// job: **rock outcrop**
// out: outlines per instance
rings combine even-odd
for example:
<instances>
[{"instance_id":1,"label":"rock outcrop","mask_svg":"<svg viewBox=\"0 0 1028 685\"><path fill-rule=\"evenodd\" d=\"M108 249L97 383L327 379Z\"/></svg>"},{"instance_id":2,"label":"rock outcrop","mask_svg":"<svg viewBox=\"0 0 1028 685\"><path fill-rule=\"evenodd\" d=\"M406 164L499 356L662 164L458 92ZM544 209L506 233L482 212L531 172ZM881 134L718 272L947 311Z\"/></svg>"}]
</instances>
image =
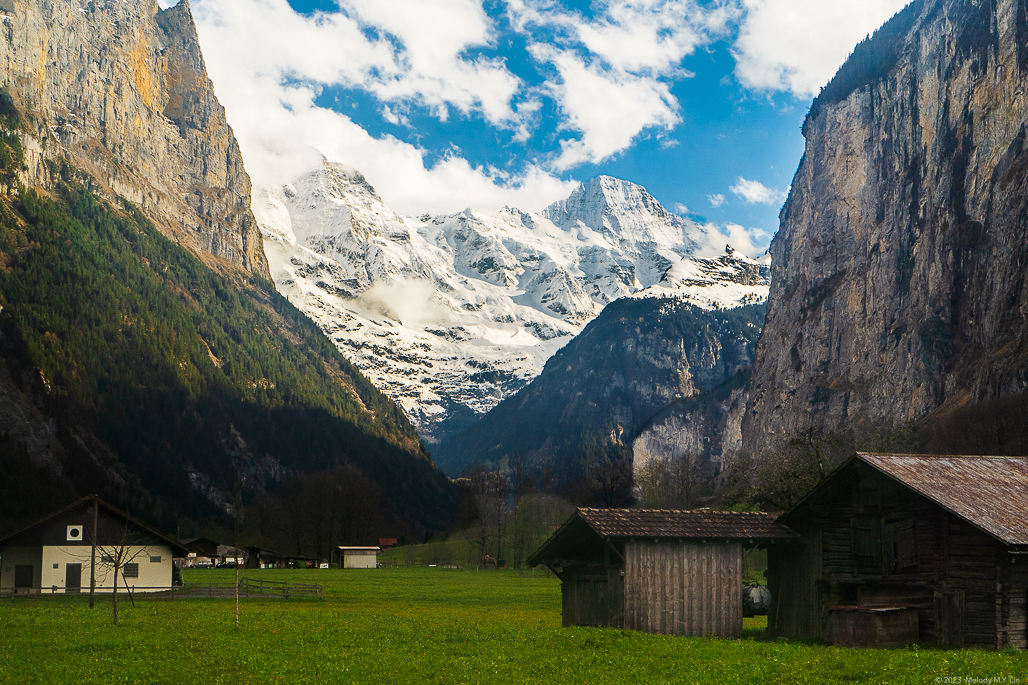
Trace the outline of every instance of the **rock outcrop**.
<instances>
[{"instance_id":1,"label":"rock outcrop","mask_svg":"<svg viewBox=\"0 0 1028 685\"><path fill-rule=\"evenodd\" d=\"M113 0L4 0L0 5L0 83L26 116L26 185L48 187L52 176L46 162L64 160L90 176L95 189L112 199L120 195L140 207L163 233L200 255L211 255L270 279L260 233L250 209L250 180L244 169L239 147L208 79L188 1L162 11L155 0L120 2Z\"/></svg>"},{"instance_id":2,"label":"rock outcrop","mask_svg":"<svg viewBox=\"0 0 1028 685\"><path fill-rule=\"evenodd\" d=\"M814 104L804 127L807 148L781 216L781 229L771 246L772 282L766 324L757 351L744 434L745 446L758 454L807 429L850 435L857 441L1003 397L1023 396L1028 380L1028 295L1026 286L1028 202L1028 5L1024 0L919 0L896 16L858 49Z\"/></svg>"}]
</instances>

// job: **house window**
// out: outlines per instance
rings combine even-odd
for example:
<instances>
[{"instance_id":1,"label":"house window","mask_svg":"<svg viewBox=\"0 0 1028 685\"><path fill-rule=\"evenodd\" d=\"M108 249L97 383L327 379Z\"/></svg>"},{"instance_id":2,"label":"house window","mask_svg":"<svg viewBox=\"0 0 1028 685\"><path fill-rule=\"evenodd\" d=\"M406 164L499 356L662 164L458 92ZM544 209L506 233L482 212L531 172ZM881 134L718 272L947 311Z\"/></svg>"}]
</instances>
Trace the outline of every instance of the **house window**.
<instances>
[{"instance_id":1,"label":"house window","mask_svg":"<svg viewBox=\"0 0 1028 685\"><path fill-rule=\"evenodd\" d=\"M161 563L163 557L159 556L151 556L150 559L150 563Z\"/></svg>"},{"instance_id":2,"label":"house window","mask_svg":"<svg viewBox=\"0 0 1028 685\"><path fill-rule=\"evenodd\" d=\"M882 572L880 527L877 519L864 518L866 519L854 519L852 523L852 550L854 574L878 574Z\"/></svg>"},{"instance_id":3,"label":"house window","mask_svg":"<svg viewBox=\"0 0 1028 685\"><path fill-rule=\"evenodd\" d=\"M128 563L124 565L123 574L123 578L139 578L139 563Z\"/></svg>"}]
</instances>

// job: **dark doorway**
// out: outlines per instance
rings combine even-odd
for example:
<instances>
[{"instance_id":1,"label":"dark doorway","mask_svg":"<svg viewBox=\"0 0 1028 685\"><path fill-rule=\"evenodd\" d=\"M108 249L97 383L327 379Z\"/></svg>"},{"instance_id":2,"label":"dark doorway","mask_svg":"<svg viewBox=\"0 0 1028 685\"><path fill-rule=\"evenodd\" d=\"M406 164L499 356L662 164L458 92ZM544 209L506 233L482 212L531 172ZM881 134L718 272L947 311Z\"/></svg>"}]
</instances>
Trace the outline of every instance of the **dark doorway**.
<instances>
[{"instance_id":1,"label":"dark doorway","mask_svg":"<svg viewBox=\"0 0 1028 685\"><path fill-rule=\"evenodd\" d=\"M33 588L33 565L15 565L15 588L19 589L24 588Z\"/></svg>"},{"instance_id":2,"label":"dark doorway","mask_svg":"<svg viewBox=\"0 0 1028 685\"><path fill-rule=\"evenodd\" d=\"M78 593L81 589L81 578L82 564L77 563L75 564L66 564L66 572L65 593Z\"/></svg>"}]
</instances>

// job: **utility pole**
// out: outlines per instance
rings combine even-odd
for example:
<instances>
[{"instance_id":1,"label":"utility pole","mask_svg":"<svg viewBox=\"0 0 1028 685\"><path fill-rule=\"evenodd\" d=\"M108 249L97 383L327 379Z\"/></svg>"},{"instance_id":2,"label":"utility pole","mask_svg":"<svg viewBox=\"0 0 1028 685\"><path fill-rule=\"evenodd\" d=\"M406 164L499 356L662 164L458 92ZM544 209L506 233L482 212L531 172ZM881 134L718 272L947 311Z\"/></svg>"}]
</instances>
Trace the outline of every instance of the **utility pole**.
<instances>
[{"instance_id":1,"label":"utility pole","mask_svg":"<svg viewBox=\"0 0 1028 685\"><path fill-rule=\"evenodd\" d=\"M237 483L236 490L236 499L234 515L233 557L235 562L234 566L235 580L235 631L239 630L240 617L239 610L239 555L238 550L239 528L240 517L242 505L242 488L241 483Z\"/></svg>"},{"instance_id":2,"label":"utility pole","mask_svg":"<svg viewBox=\"0 0 1028 685\"><path fill-rule=\"evenodd\" d=\"M89 607L90 609L94 608L94 599L96 582L95 581L98 519L98 510L99 500L98 495L94 495L92 508L93 518L92 524L91 547L90 580Z\"/></svg>"}]
</instances>

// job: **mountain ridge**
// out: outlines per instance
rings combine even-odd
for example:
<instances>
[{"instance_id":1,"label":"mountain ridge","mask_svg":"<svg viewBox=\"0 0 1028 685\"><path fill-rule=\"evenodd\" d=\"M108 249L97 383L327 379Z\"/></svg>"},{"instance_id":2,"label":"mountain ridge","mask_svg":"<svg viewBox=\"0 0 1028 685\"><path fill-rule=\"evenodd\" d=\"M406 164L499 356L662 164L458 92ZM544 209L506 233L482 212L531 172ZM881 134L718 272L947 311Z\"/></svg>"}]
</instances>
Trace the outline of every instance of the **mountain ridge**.
<instances>
[{"instance_id":1,"label":"mountain ridge","mask_svg":"<svg viewBox=\"0 0 1028 685\"><path fill-rule=\"evenodd\" d=\"M423 438L433 444L464 427L537 376L546 360L612 301L637 294L681 297L708 309L764 301L767 291L768 267L730 249L716 258L697 258L698 247L724 238L713 228L668 212L640 186L606 176L584 183L568 198L535 215L508 207L493 216L469 210L446 216L403 217L390 210L358 171L328 162L280 189L263 189L253 203L276 282L281 292L311 316L352 360L409 413Z\"/></svg>"}]
</instances>

